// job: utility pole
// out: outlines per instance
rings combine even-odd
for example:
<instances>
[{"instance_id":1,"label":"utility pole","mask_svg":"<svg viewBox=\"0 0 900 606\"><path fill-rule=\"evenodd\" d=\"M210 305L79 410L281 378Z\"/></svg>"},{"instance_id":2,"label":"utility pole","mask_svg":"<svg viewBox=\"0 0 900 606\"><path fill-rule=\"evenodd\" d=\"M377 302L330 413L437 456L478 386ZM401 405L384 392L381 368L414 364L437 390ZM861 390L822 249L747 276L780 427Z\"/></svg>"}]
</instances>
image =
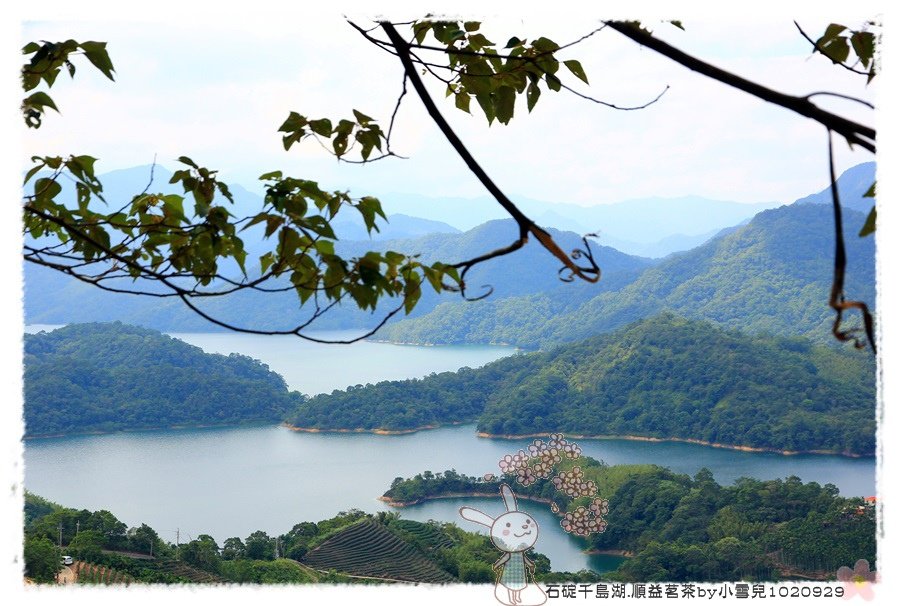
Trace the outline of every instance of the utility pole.
<instances>
[{"instance_id":1,"label":"utility pole","mask_svg":"<svg viewBox=\"0 0 900 606\"><path fill-rule=\"evenodd\" d=\"M80 521L76 521L76 537L79 532L80 528Z\"/></svg>"},{"instance_id":2,"label":"utility pole","mask_svg":"<svg viewBox=\"0 0 900 606\"><path fill-rule=\"evenodd\" d=\"M61 550L62 548L62 522L58 522L58 545Z\"/></svg>"},{"instance_id":3,"label":"utility pole","mask_svg":"<svg viewBox=\"0 0 900 606\"><path fill-rule=\"evenodd\" d=\"M180 532L180 528L176 528L176 560L180 559L179 558L179 552Z\"/></svg>"}]
</instances>

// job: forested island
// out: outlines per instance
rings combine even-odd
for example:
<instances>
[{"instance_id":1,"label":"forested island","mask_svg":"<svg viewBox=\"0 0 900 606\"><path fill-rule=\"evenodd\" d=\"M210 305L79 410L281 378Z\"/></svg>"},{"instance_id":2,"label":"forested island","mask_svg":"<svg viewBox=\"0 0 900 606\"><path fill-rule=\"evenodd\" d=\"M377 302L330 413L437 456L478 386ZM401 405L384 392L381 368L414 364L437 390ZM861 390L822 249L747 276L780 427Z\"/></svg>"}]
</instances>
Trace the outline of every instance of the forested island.
<instances>
[{"instance_id":1,"label":"forested island","mask_svg":"<svg viewBox=\"0 0 900 606\"><path fill-rule=\"evenodd\" d=\"M322 430L406 430L477 420L478 431L488 435L520 436L558 431L568 435L626 436L697 441L717 445L795 452L826 452L853 455L875 455L875 361L868 355L817 345L801 337L752 336L667 313L633 323L617 331L547 351L508 357L479 368L403 381L390 381L319 395L304 401L286 420L291 425Z\"/></svg>"},{"instance_id":2,"label":"forested island","mask_svg":"<svg viewBox=\"0 0 900 606\"><path fill-rule=\"evenodd\" d=\"M26 437L190 426L231 425L253 422L277 423L304 399L298 392L289 392L283 378L258 361L239 354L223 355L205 353L201 349L153 330L114 322L69 325L48 333L26 334L24 341L24 385Z\"/></svg>"},{"instance_id":3,"label":"forested island","mask_svg":"<svg viewBox=\"0 0 900 606\"><path fill-rule=\"evenodd\" d=\"M784 579L833 579L839 566L850 566L862 557L874 566L876 555L876 521L874 504L861 498L842 498L833 484L803 483L796 477L763 481L743 477L730 486L720 486L706 468L691 477L654 465L608 465L585 456L578 462L586 480L595 481L598 494L609 501L606 531L581 540L588 551L625 554L630 557L614 572L603 575L605 579L631 582L748 580L769 581ZM554 503L562 513L586 504L587 497L572 499L556 489L549 479L539 479L529 486L522 486L509 476L487 481L450 470L440 473L425 472L408 479L397 478L383 497L391 504L402 505L445 496L498 494L500 481L509 483L521 498Z\"/></svg>"}]
</instances>

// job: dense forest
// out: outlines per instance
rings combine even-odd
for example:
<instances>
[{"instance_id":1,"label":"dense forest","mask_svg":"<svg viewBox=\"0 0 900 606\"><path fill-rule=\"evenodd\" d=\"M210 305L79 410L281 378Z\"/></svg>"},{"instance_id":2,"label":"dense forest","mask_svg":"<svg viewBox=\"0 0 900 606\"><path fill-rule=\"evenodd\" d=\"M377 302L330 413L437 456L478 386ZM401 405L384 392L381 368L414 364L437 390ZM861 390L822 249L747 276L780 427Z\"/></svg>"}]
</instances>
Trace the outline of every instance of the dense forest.
<instances>
[{"instance_id":1,"label":"dense forest","mask_svg":"<svg viewBox=\"0 0 900 606\"><path fill-rule=\"evenodd\" d=\"M872 456L875 450L875 362L869 354L818 346L801 337L750 336L702 322L665 314L636 322L620 330L541 353L525 354L506 358L477 369L433 375L420 380L390 381L317 396L303 402L287 421L295 426L324 429L356 428L397 430L477 420L479 432L519 435L557 431L573 435L627 435L700 440L718 444L796 451L820 450Z\"/></svg>"},{"instance_id":2,"label":"dense forest","mask_svg":"<svg viewBox=\"0 0 900 606\"><path fill-rule=\"evenodd\" d=\"M25 335L24 346L25 421L26 437L53 434L141 429L188 425L221 425L251 422L278 422L304 399L300 394L288 391L284 379L256 360L237 354L227 356L205 353L199 348L151 330L117 323L66 326L49 333Z\"/></svg>"},{"instance_id":3,"label":"dense forest","mask_svg":"<svg viewBox=\"0 0 900 606\"><path fill-rule=\"evenodd\" d=\"M775 580L786 578L833 579L838 568L865 557L874 566L876 555L875 507L860 498L841 498L835 486L801 482L797 477L763 481L743 477L730 486L720 486L706 468L699 471L693 478L656 465L608 465L584 456L578 463L586 479L596 482L599 494L610 502L606 531L582 540L587 549L620 551L631 555L616 572L604 576L610 580L634 582L670 581ZM490 482L450 470L440 473L425 472L409 479L396 478L384 496L400 503L448 494L497 492L502 478ZM575 500L556 490L549 478L526 487L506 479L520 496L553 501L563 512L584 504L585 496Z\"/></svg>"},{"instance_id":4,"label":"dense forest","mask_svg":"<svg viewBox=\"0 0 900 606\"><path fill-rule=\"evenodd\" d=\"M729 231L690 251L672 254L657 264L644 270L632 281L612 284L588 300L576 298L577 308L562 308L544 293L469 303L447 302L427 315L388 326L380 333L383 338L399 342L430 343L507 343L531 349L570 342L613 330L628 323L668 310L687 317L708 320L723 326L757 334L800 335L828 343L833 313L827 304L832 275L833 219L830 207L806 202L760 212L748 224ZM848 262L846 293L875 305L875 250L872 238L848 237L846 242ZM854 235L864 223L865 214L845 208L845 231ZM605 270L606 256L600 253L597 260Z\"/></svg>"}]
</instances>

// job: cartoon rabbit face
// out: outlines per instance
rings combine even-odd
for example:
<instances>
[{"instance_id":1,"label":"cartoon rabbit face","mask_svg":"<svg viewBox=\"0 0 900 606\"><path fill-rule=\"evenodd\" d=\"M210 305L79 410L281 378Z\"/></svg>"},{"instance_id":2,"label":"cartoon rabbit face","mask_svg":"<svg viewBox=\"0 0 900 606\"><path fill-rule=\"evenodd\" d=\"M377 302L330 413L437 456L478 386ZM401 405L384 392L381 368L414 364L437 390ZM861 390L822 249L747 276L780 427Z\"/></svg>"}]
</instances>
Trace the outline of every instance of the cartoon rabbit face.
<instances>
[{"instance_id":1,"label":"cartoon rabbit face","mask_svg":"<svg viewBox=\"0 0 900 606\"><path fill-rule=\"evenodd\" d=\"M491 539L497 548L505 552L519 552L526 551L535 545L538 537L538 529L537 524L533 518L524 512L514 511L500 515L491 526Z\"/></svg>"},{"instance_id":2,"label":"cartoon rabbit face","mask_svg":"<svg viewBox=\"0 0 900 606\"><path fill-rule=\"evenodd\" d=\"M480 511L469 507L463 507L459 510L461 517L489 528L492 541L497 548L507 553L524 552L534 546L538 537L538 526L533 517L526 513L518 510L516 497L508 485L503 484L500 489L507 511L495 519Z\"/></svg>"}]
</instances>

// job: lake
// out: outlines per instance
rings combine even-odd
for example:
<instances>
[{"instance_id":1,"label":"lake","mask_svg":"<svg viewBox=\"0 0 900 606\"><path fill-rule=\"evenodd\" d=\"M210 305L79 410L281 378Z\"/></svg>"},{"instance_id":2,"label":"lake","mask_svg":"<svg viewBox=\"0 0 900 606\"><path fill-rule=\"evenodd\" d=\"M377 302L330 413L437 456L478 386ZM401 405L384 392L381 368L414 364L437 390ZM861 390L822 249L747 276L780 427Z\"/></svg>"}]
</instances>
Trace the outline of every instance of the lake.
<instances>
[{"instance_id":1,"label":"lake","mask_svg":"<svg viewBox=\"0 0 900 606\"><path fill-rule=\"evenodd\" d=\"M221 543L230 536L245 537L257 529L273 534L286 532L299 521L318 521L354 507L371 512L391 509L377 499L397 476L407 477L426 470L441 471L452 468L471 476L497 471L497 460L530 441L477 438L472 424L397 436L362 434L311 434L270 426L155 431L30 440L25 443L26 489L69 507L109 510L131 527L145 522L173 542L177 531L189 539L207 532ZM515 351L504 347L415 347L366 342L349 346L325 346L293 339L226 334L172 335L216 353L236 352L256 357L284 376L291 388L310 394L388 378L399 379L482 364ZM688 474L707 466L719 482L728 484L741 475L765 479L798 475L802 480L836 484L844 495L875 495L875 460L825 456L741 452L683 443L654 443L620 440L578 440L585 454L610 463L657 463ZM550 557L554 570L609 570L619 564L617 558L581 554L578 543L563 532L545 505L523 501L523 508L537 518L542 530L537 549ZM398 511L409 519L453 521L469 531L481 528L457 518L462 502L496 514L503 508L499 496L495 499L458 499L433 501Z\"/></svg>"}]
</instances>

